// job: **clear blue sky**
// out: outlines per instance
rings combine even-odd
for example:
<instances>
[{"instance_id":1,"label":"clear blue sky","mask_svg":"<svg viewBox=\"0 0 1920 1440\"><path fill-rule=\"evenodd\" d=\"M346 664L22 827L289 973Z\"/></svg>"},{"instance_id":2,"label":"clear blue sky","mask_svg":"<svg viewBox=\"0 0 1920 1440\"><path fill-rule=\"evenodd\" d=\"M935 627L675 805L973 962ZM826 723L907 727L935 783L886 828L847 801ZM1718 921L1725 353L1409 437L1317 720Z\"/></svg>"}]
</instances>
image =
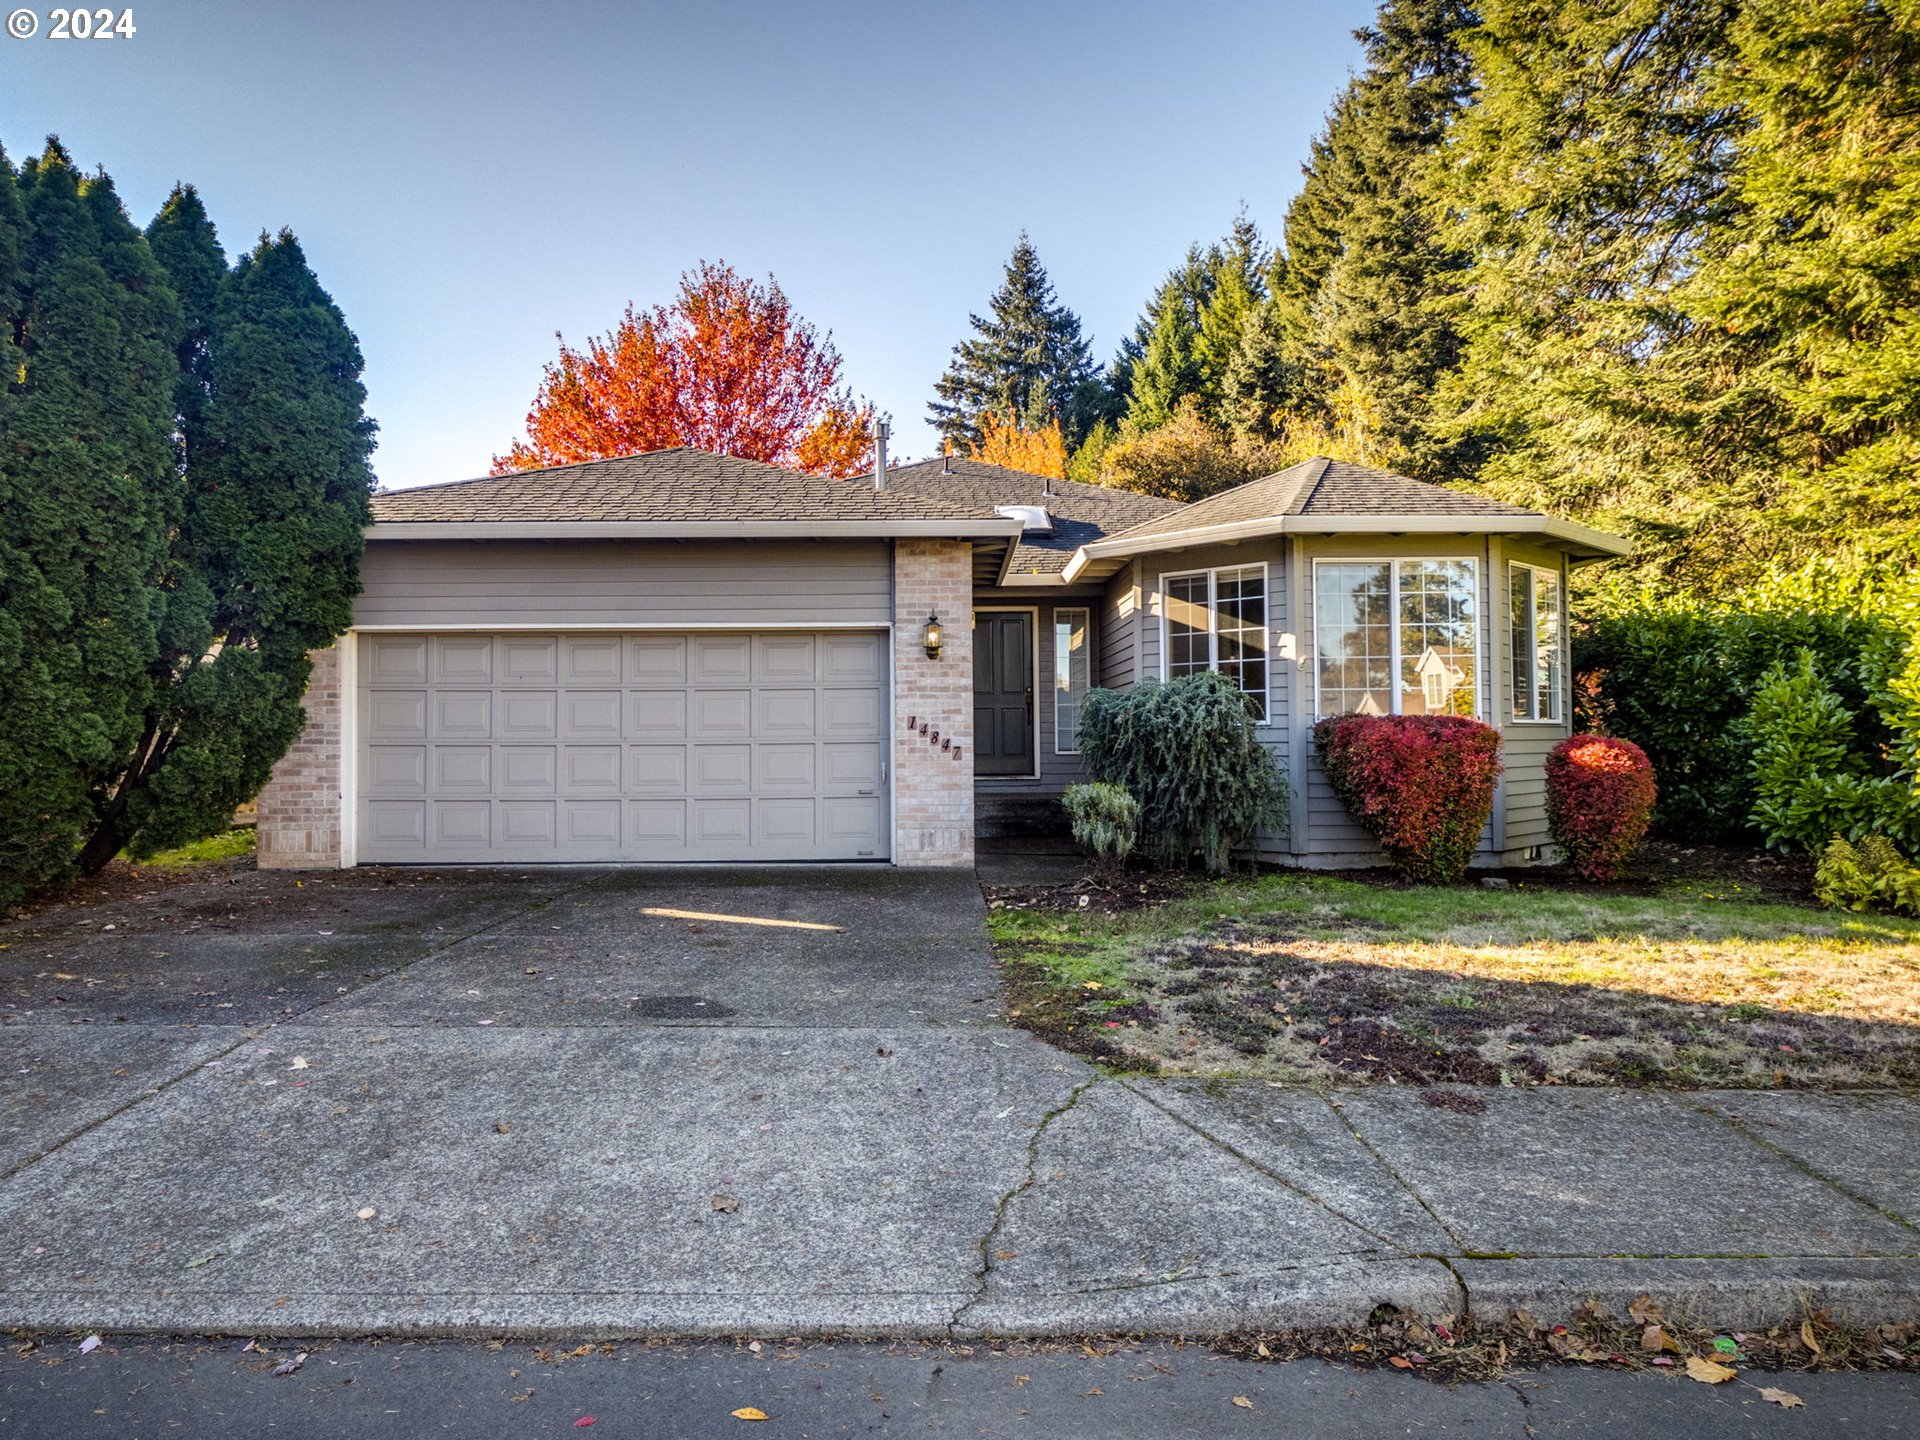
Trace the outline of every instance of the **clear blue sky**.
<instances>
[{"instance_id":1,"label":"clear blue sky","mask_svg":"<svg viewBox=\"0 0 1920 1440\"><path fill-rule=\"evenodd\" d=\"M572 342L612 326L626 304L667 300L680 273L704 257L777 278L804 316L834 333L851 385L894 415L896 453L934 453L924 406L970 311L981 311L1023 226L1104 360L1188 243L1222 235L1242 201L1269 236L1276 234L1311 137L1359 54L1349 32L1371 16L1371 0L1184 0L1180 3L815 3L733 0L552 4L144 0L131 41L49 41L44 0L39 38L0 38L0 140L16 162L57 132L83 167L104 166L142 225L178 178L197 184L231 253L265 230L291 226L363 343L381 483L395 487L480 474L517 433L558 329Z\"/></svg>"}]
</instances>

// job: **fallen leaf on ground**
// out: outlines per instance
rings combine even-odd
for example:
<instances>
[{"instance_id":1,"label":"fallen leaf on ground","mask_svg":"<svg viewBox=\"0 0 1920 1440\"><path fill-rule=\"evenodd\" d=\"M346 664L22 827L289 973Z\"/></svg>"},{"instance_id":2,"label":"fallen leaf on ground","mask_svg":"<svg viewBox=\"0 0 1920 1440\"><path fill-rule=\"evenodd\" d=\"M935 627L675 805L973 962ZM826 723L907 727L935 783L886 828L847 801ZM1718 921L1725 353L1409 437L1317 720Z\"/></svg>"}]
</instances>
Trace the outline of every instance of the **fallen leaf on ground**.
<instances>
[{"instance_id":1,"label":"fallen leaf on ground","mask_svg":"<svg viewBox=\"0 0 1920 1440\"><path fill-rule=\"evenodd\" d=\"M1653 1301L1649 1295L1643 1293L1636 1296L1627 1307L1630 1318L1643 1325L1649 1325L1664 1319L1664 1311L1661 1305Z\"/></svg>"},{"instance_id":2,"label":"fallen leaf on ground","mask_svg":"<svg viewBox=\"0 0 1920 1440\"><path fill-rule=\"evenodd\" d=\"M1232 1396L1231 1403L1236 1406L1245 1409L1251 1410L1255 1408L1253 1403L1250 1398L1243 1395Z\"/></svg>"},{"instance_id":3,"label":"fallen leaf on ground","mask_svg":"<svg viewBox=\"0 0 1920 1440\"><path fill-rule=\"evenodd\" d=\"M301 1367L308 1357L307 1352L299 1352L275 1367L271 1373L277 1377L283 1377L291 1375Z\"/></svg>"},{"instance_id":4,"label":"fallen leaf on ground","mask_svg":"<svg viewBox=\"0 0 1920 1440\"><path fill-rule=\"evenodd\" d=\"M1408 1370L1414 1368L1413 1363L1404 1357L1395 1355L1388 1357L1389 1362L1394 1368Z\"/></svg>"},{"instance_id":5,"label":"fallen leaf on ground","mask_svg":"<svg viewBox=\"0 0 1920 1440\"><path fill-rule=\"evenodd\" d=\"M739 1205L738 1198L726 1195L714 1195L710 1202L711 1210L718 1213L731 1214L737 1212Z\"/></svg>"},{"instance_id":6,"label":"fallen leaf on ground","mask_svg":"<svg viewBox=\"0 0 1920 1440\"><path fill-rule=\"evenodd\" d=\"M1810 1320L1802 1320L1800 1328L1800 1339L1815 1356L1819 1356L1822 1352L1822 1347L1816 1337Z\"/></svg>"},{"instance_id":7,"label":"fallen leaf on ground","mask_svg":"<svg viewBox=\"0 0 1920 1440\"><path fill-rule=\"evenodd\" d=\"M596 1423L596 1417L590 1416L584 1416L574 1421L574 1428L583 1428L591 1426Z\"/></svg>"},{"instance_id":8,"label":"fallen leaf on ground","mask_svg":"<svg viewBox=\"0 0 1920 1440\"><path fill-rule=\"evenodd\" d=\"M219 1251L206 1251L187 1261L184 1268L191 1269L206 1265L219 1256Z\"/></svg>"},{"instance_id":9,"label":"fallen leaf on ground","mask_svg":"<svg viewBox=\"0 0 1920 1440\"><path fill-rule=\"evenodd\" d=\"M376 1217L378 1212L376 1208L371 1206L366 1206L356 1212L358 1218L362 1220L369 1220Z\"/></svg>"},{"instance_id":10,"label":"fallen leaf on ground","mask_svg":"<svg viewBox=\"0 0 1920 1440\"><path fill-rule=\"evenodd\" d=\"M80 1343L79 1353L83 1355L90 1354L102 1344L101 1338L96 1334L90 1334Z\"/></svg>"},{"instance_id":11,"label":"fallen leaf on ground","mask_svg":"<svg viewBox=\"0 0 1920 1440\"><path fill-rule=\"evenodd\" d=\"M1686 1373L1691 1379L1708 1384L1720 1384L1735 1378L1737 1373L1734 1369L1699 1357L1688 1357L1685 1364Z\"/></svg>"},{"instance_id":12,"label":"fallen leaf on ground","mask_svg":"<svg viewBox=\"0 0 1920 1440\"><path fill-rule=\"evenodd\" d=\"M1650 1324L1643 1330L1640 1340L1640 1346L1643 1351L1662 1353L1680 1353L1680 1346L1660 1324Z\"/></svg>"},{"instance_id":13,"label":"fallen leaf on ground","mask_svg":"<svg viewBox=\"0 0 1920 1440\"><path fill-rule=\"evenodd\" d=\"M296 1056L291 1059L289 1068L296 1070L304 1070L309 1068L309 1064L305 1057L300 1056Z\"/></svg>"},{"instance_id":14,"label":"fallen leaf on ground","mask_svg":"<svg viewBox=\"0 0 1920 1440\"><path fill-rule=\"evenodd\" d=\"M1803 1408L1805 1401L1798 1395L1776 1387L1760 1387L1759 1392L1763 1400L1787 1408Z\"/></svg>"},{"instance_id":15,"label":"fallen leaf on ground","mask_svg":"<svg viewBox=\"0 0 1920 1440\"><path fill-rule=\"evenodd\" d=\"M769 1416L758 1408L749 1406L740 1408L730 1412L732 1417L742 1421L756 1422L769 1420Z\"/></svg>"}]
</instances>

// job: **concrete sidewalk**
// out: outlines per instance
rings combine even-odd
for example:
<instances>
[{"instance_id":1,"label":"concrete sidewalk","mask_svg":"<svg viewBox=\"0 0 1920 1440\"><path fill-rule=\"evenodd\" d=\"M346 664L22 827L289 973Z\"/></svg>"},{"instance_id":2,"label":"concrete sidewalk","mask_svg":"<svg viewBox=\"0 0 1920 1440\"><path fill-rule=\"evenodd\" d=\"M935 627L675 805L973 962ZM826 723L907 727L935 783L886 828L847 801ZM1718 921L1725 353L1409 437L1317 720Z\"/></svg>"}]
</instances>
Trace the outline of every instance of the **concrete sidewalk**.
<instances>
[{"instance_id":1,"label":"concrete sidewalk","mask_svg":"<svg viewBox=\"0 0 1920 1440\"><path fill-rule=\"evenodd\" d=\"M963 878L799 871L710 876L414 877L402 898L366 879L224 900L206 923L133 912L7 929L0 954L0 1326L219 1333L636 1335L1038 1335L1092 1331L1176 1334L1359 1323L1380 1303L1495 1318L1523 1304L1545 1319L1591 1299L1618 1309L1645 1290L1678 1317L1749 1326L1816 1304L1857 1322L1920 1314L1920 1103L1909 1097L1528 1090L1421 1095L1389 1087L1332 1091L1111 1079L999 1022L976 892Z\"/></svg>"}]
</instances>

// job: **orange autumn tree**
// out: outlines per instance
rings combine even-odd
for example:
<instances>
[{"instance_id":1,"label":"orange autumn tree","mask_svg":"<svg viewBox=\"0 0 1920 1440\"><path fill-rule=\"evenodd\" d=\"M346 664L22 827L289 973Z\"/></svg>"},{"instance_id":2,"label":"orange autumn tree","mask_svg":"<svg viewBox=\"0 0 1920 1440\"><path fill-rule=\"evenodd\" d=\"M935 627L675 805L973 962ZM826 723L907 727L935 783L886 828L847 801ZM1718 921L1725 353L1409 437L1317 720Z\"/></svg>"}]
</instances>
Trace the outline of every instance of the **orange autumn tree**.
<instances>
[{"instance_id":1,"label":"orange autumn tree","mask_svg":"<svg viewBox=\"0 0 1920 1440\"><path fill-rule=\"evenodd\" d=\"M722 263L704 263L683 275L674 303L639 311L629 304L621 322L607 334L589 339L583 351L561 342L559 360L546 366L521 440L492 462L494 475L684 445L842 478L860 473L870 464L872 408L840 385L841 359L830 338L797 315L772 277L761 285Z\"/></svg>"},{"instance_id":2,"label":"orange autumn tree","mask_svg":"<svg viewBox=\"0 0 1920 1440\"><path fill-rule=\"evenodd\" d=\"M971 459L1054 479L1065 479L1066 452L1061 428L1056 418L1040 429L1028 430L1021 425L1017 416L1002 417L991 410L982 413L979 422L982 438L970 451Z\"/></svg>"}]
</instances>

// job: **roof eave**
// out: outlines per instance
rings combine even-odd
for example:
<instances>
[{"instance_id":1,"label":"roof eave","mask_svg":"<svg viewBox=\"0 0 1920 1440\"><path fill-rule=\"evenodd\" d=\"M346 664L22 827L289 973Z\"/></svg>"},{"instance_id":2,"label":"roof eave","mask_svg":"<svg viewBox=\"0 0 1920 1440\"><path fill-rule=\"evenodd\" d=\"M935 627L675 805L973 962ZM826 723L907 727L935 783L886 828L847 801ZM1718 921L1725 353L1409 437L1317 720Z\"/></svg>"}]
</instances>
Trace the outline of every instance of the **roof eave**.
<instances>
[{"instance_id":1,"label":"roof eave","mask_svg":"<svg viewBox=\"0 0 1920 1440\"><path fill-rule=\"evenodd\" d=\"M1182 530L1129 539L1125 535L1079 547L1065 569L1064 580L1097 579L1118 570L1125 559L1138 555L1287 534L1312 535L1365 534L1467 534L1538 535L1567 547L1578 558L1594 560L1623 557L1633 552L1631 541L1573 522L1542 515L1488 515L1428 514L1341 516L1288 515Z\"/></svg>"},{"instance_id":2,"label":"roof eave","mask_svg":"<svg viewBox=\"0 0 1920 1440\"><path fill-rule=\"evenodd\" d=\"M377 521L364 530L368 541L469 540L858 538L893 538L1012 539L1023 532L1018 520L930 519L761 521Z\"/></svg>"}]
</instances>

